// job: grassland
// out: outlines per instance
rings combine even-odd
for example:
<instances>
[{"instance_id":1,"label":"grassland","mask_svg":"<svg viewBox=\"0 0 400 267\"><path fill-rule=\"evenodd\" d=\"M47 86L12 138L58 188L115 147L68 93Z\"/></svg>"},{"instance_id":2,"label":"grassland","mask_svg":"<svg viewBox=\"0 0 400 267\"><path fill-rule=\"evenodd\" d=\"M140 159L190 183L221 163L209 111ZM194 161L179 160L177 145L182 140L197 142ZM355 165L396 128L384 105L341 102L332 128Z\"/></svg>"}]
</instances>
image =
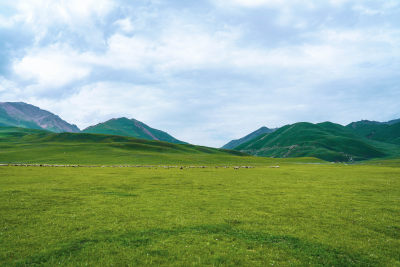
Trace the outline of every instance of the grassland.
<instances>
[{"instance_id":1,"label":"grassland","mask_svg":"<svg viewBox=\"0 0 400 267\"><path fill-rule=\"evenodd\" d=\"M313 158L274 159L253 157L237 152L190 145L181 145L115 136L83 134L55 134L43 131L14 128L0 128L0 163L29 163L103 165L206 165L208 168L165 168L155 167L121 168L18 167L0 166L0 266L251 266L400 266L400 162L398 158L373 160L355 165L332 164ZM250 165L256 168L234 170L233 165ZM231 166L228 168L216 168L216 166ZM278 164L281 168L269 168Z\"/></svg>"},{"instance_id":2,"label":"grassland","mask_svg":"<svg viewBox=\"0 0 400 267\"><path fill-rule=\"evenodd\" d=\"M4 266L29 266L33 265L52 266L134 266L157 265L194 266L265 266L269 265L284 266L324 265L329 266L400 266L400 169L393 160L387 167L382 161L379 166L324 164L320 165L287 163L278 168L259 167L252 169L214 168L194 169L132 168L55 168L33 167L0 167L0 264Z\"/></svg>"},{"instance_id":3,"label":"grassland","mask_svg":"<svg viewBox=\"0 0 400 267\"><path fill-rule=\"evenodd\" d=\"M238 151L226 150L186 144L177 144L118 136L80 133L64 133L58 134L45 131L8 127L0 128L0 163L35 163L58 164L108 165L117 164L146 165L224 165L262 165L278 163L283 160L253 157ZM314 158L306 158L299 161L324 162ZM298 162L300 159L291 159L284 162Z\"/></svg>"}]
</instances>

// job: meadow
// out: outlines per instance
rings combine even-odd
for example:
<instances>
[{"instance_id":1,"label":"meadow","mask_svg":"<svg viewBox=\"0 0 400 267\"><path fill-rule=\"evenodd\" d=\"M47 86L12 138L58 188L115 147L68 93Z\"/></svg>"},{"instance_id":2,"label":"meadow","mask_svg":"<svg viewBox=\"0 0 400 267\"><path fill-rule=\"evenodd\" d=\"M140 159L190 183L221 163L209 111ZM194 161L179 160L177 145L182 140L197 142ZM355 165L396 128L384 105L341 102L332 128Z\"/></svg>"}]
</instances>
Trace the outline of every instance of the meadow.
<instances>
[{"instance_id":1,"label":"meadow","mask_svg":"<svg viewBox=\"0 0 400 267\"><path fill-rule=\"evenodd\" d=\"M304 164L305 159L289 160L265 159L264 164L257 158L252 169L217 168L210 166L206 168L108 168L0 167L0 266L144 266L148 265L175 266L400 266L400 165L398 160L369 162L357 165L333 164ZM281 168L269 168L278 162Z\"/></svg>"},{"instance_id":2,"label":"meadow","mask_svg":"<svg viewBox=\"0 0 400 267\"><path fill-rule=\"evenodd\" d=\"M334 164L314 158L271 158L250 156L240 152L183 144L176 144L117 136L67 133L57 134L39 130L5 127L0 129L0 163L45 164L70 164L89 165L97 167L62 167L0 166L0 266L253 266L400 266L400 160L395 158L366 161L355 164ZM126 165L143 167L103 167ZM253 166L235 170L235 166Z\"/></svg>"},{"instance_id":3,"label":"meadow","mask_svg":"<svg viewBox=\"0 0 400 267\"><path fill-rule=\"evenodd\" d=\"M241 152L186 144L175 144L164 142L147 140L128 137L108 135L79 133L63 133L57 134L46 131L11 127L0 127L0 163L59 164L102 165L195 165L199 166L206 165L221 165L225 166L240 165L258 165L277 164L282 160L250 156ZM283 160L285 162L312 162L319 163L324 161L314 158L304 158L300 160L294 158Z\"/></svg>"}]
</instances>

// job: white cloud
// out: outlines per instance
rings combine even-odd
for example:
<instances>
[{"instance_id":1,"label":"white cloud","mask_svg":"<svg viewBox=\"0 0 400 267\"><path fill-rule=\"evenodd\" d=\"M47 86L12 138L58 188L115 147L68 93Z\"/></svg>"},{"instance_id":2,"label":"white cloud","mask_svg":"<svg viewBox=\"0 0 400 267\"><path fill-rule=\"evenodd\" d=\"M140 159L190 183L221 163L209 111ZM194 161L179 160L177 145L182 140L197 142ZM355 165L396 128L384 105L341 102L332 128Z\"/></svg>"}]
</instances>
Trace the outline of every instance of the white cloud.
<instances>
[{"instance_id":1,"label":"white cloud","mask_svg":"<svg viewBox=\"0 0 400 267\"><path fill-rule=\"evenodd\" d=\"M1 76L0 77L0 92L3 92L11 94L17 93L15 92L19 89L17 89L17 85L16 83L5 78ZM5 96L3 95L2 95L3 97Z\"/></svg>"},{"instance_id":2,"label":"white cloud","mask_svg":"<svg viewBox=\"0 0 400 267\"><path fill-rule=\"evenodd\" d=\"M340 6L347 2L351 1L349 0L329 0L330 4L337 7L338 6Z\"/></svg>"},{"instance_id":3,"label":"white cloud","mask_svg":"<svg viewBox=\"0 0 400 267\"><path fill-rule=\"evenodd\" d=\"M0 28L12 28L10 27L14 26L15 21L11 19L5 17L0 14Z\"/></svg>"},{"instance_id":4,"label":"white cloud","mask_svg":"<svg viewBox=\"0 0 400 267\"><path fill-rule=\"evenodd\" d=\"M112 67L116 69L128 69L143 70L150 69L160 72L174 72L183 70L213 67L219 64L226 62L235 40L239 37L239 33L231 28L224 31L208 32L201 28L195 25L180 26L177 22L166 25L163 31L156 37L141 35L126 36L119 33L114 34L107 40L108 48L105 54L86 53L87 60L94 64Z\"/></svg>"},{"instance_id":5,"label":"white cloud","mask_svg":"<svg viewBox=\"0 0 400 267\"><path fill-rule=\"evenodd\" d=\"M238 5L250 7L255 7L264 5L271 6L281 5L288 1L282 0L234 0L233 3Z\"/></svg>"},{"instance_id":6,"label":"white cloud","mask_svg":"<svg viewBox=\"0 0 400 267\"><path fill-rule=\"evenodd\" d=\"M379 2L377 5L372 6L367 3L361 1L361 2L356 3L353 7L354 10L360 14L368 16L373 16L377 15L384 16L394 12L398 9L400 5L399 1L388 0L388 1Z\"/></svg>"},{"instance_id":7,"label":"white cloud","mask_svg":"<svg viewBox=\"0 0 400 267\"><path fill-rule=\"evenodd\" d=\"M192 26L188 28L177 28L175 24L171 24L156 38L135 35L130 37L119 34L115 34L108 39L108 49L105 54L85 54L88 62L117 69L129 69L143 71L150 70L160 74L172 74L190 70L228 68L235 68L239 70L254 71L258 73L278 68L287 70L301 68L312 67L320 69L330 68L334 65L350 65L353 58L344 52L342 46L333 46L327 43L290 45L266 49L259 46L243 46L238 44L242 37L240 31L233 29L215 32L207 32L202 29Z\"/></svg>"},{"instance_id":8,"label":"white cloud","mask_svg":"<svg viewBox=\"0 0 400 267\"><path fill-rule=\"evenodd\" d=\"M52 28L59 28L57 34L61 34L61 31L70 31L80 35L81 38L85 38L94 42L101 42L101 34L95 24L98 20L102 21L105 16L112 11L116 3L112 0L59 0L55 1L51 0L16 0L14 4L15 10L15 14L8 19L16 23L21 23L29 27L34 34L36 44L48 37Z\"/></svg>"},{"instance_id":9,"label":"white cloud","mask_svg":"<svg viewBox=\"0 0 400 267\"><path fill-rule=\"evenodd\" d=\"M60 0L56 1L50 0L32 0L28 1L22 0L16 0L16 7L18 11L17 16L27 23L36 23L48 25L49 23L60 22L67 24L73 24L81 22L83 20L88 21L93 16L103 17L104 16L111 11L114 6L113 0L87 0L83 1L79 0Z\"/></svg>"},{"instance_id":10,"label":"white cloud","mask_svg":"<svg viewBox=\"0 0 400 267\"><path fill-rule=\"evenodd\" d=\"M264 7L278 9L286 10L291 9L295 7L299 7L302 9L313 9L317 6L321 4L321 1L313 0L255 0L212 0L214 4L221 8L234 7L242 7L254 9L255 8ZM332 4L336 5L338 1L344 2L348 0L331 0Z\"/></svg>"},{"instance_id":11,"label":"white cloud","mask_svg":"<svg viewBox=\"0 0 400 267\"><path fill-rule=\"evenodd\" d=\"M30 102L47 109L57 114L68 121L77 124L81 129L89 126L112 118L125 116L129 118L134 118L144 121L152 121L160 114L162 114L174 108L174 103L165 92L157 88L149 86L141 86L124 83L112 82L101 82L97 83L89 84L79 88L75 94L67 95L62 99L54 100L31 97Z\"/></svg>"},{"instance_id":12,"label":"white cloud","mask_svg":"<svg viewBox=\"0 0 400 267\"><path fill-rule=\"evenodd\" d=\"M216 0L216 3L221 6L228 6L233 5L247 7L253 8L263 6L274 7L288 5L292 4L299 1L291 0L229 0Z\"/></svg>"},{"instance_id":13,"label":"white cloud","mask_svg":"<svg viewBox=\"0 0 400 267\"><path fill-rule=\"evenodd\" d=\"M315 43L296 44L274 47L267 49L261 46L246 46L240 43L242 36L241 31L233 28L211 32L194 25L177 27L177 23L170 23L155 39L142 35L127 36L117 33L111 36L107 41L107 50L103 52L88 52L80 53L67 46L58 44L47 47L33 49L22 59L14 63L14 71L22 78L35 80L41 87L62 86L74 81L87 77L96 66L112 68L116 70L129 70L139 72L145 76L157 74L159 78L173 75L192 70L233 69L237 71L262 75L270 73L285 72L287 76L302 69L306 77L307 72L325 74L319 75L317 79L333 79L350 74L355 71L355 67L366 62L375 62L393 58L393 53L396 49L395 44L400 41L392 37L396 35L394 31L370 30L355 30L339 31L331 29L326 29L308 34L308 38L312 38ZM382 43L392 46L392 50L379 50Z\"/></svg>"},{"instance_id":14,"label":"white cloud","mask_svg":"<svg viewBox=\"0 0 400 267\"><path fill-rule=\"evenodd\" d=\"M90 67L81 61L81 56L69 47L57 44L49 47L34 49L21 59L14 62L13 67L14 72L24 80L33 80L33 84L42 87L47 88L64 86L69 83L86 77L90 72Z\"/></svg>"},{"instance_id":15,"label":"white cloud","mask_svg":"<svg viewBox=\"0 0 400 267\"><path fill-rule=\"evenodd\" d=\"M148 1L68 0L17 0L10 5L16 14L0 16L0 27L7 27L7 34L14 31L17 42L20 33L34 37L34 42L13 50L13 43L3 45L11 51L0 63L12 61L10 69L3 63L0 67L7 70L0 82L0 96L2 100L26 101L61 115L64 119L83 127L114 117L124 116L137 118L152 126L169 132L180 139L194 143L219 146L228 141L229 137L240 137L263 125L274 127L300 120L316 121L330 119L340 123L345 118L357 119L360 113L364 116L376 113L390 115L395 109L399 94L380 98L382 109L378 113L371 107L378 95L397 90L400 57L398 21L398 1L389 0L381 4L376 1L346 0L317 1L283 0L210 0L217 6L201 8L201 1L192 6L182 2Z\"/></svg>"},{"instance_id":16,"label":"white cloud","mask_svg":"<svg viewBox=\"0 0 400 267\"><path fill-rule=\"evenodd\" d=\"M120 19L113 23L116 25L123 31L121 32L127 33L131 33L134 29L134 27L130 18L123 18L125 19Z\"/></svg>"}]
</instances>

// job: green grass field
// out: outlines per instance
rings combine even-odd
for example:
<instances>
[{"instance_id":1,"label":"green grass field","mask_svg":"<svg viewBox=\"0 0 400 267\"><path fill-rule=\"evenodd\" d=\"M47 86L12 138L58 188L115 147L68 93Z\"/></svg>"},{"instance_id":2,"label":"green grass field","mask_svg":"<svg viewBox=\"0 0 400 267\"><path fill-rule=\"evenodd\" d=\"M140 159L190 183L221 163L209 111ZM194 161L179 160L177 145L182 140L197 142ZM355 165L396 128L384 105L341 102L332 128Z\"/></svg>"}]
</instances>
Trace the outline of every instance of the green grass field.
<instances>
[{"instance_id":1,"label":"green grass field","mask_svg":"<svg viewBox=\"0 0 400 267\"><path fill-rule=\"evenodd\" d=\"M189 266L400 266L400 161L391 160L387 166L383 160L369 165L311 164L282 163L280 168L257 167L253 169L214 168L194 169L132 168L65 168L43 167L0 167L0 265L7 266L135 266L158 265Z\"/></svg>"},{"instance_id":2,"label":"green grass field","mask_svg":"<svg viewBox=\"0 0 400 267\"><path fill-rule=\"evenodd\" d=\"M396 158L365 161L355 165L333 164L313 158L290 158L286 159L254 157L238 152L191 145L181 145L117 136L82 134L56 134L44 131L15 128L0 128L0 163L27 163L99 165L93 168L0 166L0 266L220 266L400 266L400 160ZM110 168L100 165L161 165L157 167ZM206 166L206 168L163 168L162 165L186 166ZM234 169L233 166L255 166L251 169ZM278 164L281 168L269 168Z\"/></svg>"},{"instance_id":3,"label":"green grass field","mask_svg":"<svg viewBox=\"0 0 400 267\"><path fill-rule=\"evenodd\" d=\"M280 162L324 162L316 158L290 159L274 159L250 156L238 151L217 149L213 148L183 144L177 144L118 136L77 133L65 133L57 134L45 131L10 127L0 127L0 163L35 163L58 164L106 165L119 164L144 165L257 165L276 164Z\"/></svg>"}]
</instances>

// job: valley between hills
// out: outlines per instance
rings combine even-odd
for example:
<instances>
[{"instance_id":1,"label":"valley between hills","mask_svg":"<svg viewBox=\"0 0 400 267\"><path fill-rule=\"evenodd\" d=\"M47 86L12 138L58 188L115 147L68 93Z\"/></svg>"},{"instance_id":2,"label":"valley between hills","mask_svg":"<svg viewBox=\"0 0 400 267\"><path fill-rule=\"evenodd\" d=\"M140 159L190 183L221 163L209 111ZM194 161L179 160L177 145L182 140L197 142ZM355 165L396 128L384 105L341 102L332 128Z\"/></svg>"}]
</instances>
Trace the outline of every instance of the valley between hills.
<instances>
[{"instance_id":1,"label":"valley between hills","mask_svg":"<svg viewBox=\"0 0 400 267\"><path fill-rule=\"evenodd\" d=\"M380 122L363 120L344 126L330 122L326 122L314 124L305 122L301 122L274 129L270 129L264 126L242 138L230 141L219 150L210 148L192 146L193 150L233 154L243 153L249 155L273 158L287 158L312 157L331 162L351 162L387 158L395 158L400 156L400 119L387 122ZM9 138L12 131L21 136L20 142L30 139L33 144L56 142L67 144L73 140L83 145L92 140L111 140L115 147L119 142L121 147L130 147L132 152L136 146L136 152L153 151L153 147L162 147L166 144L157 144L157 141L166 142L173 144L188 144L185 142L177 139L164 131L152 128L144 123L134 119L129 119L124 117L112 119L86 128L81 131L78 127L63 120L58 116L29 104L18 102L5 102L0 104L0 123L1 131L8 136L2 138ZM154 141L151 148L142 149L146 142L144 140ZM177 146L170 149L185 150L185 146ZM140 141L121 137L144 139ZM141 149L136 143L142 142L143 146ZM95 136L99 134L109 136L107 137ZM2 148L5 154L6 148ZM37 131L32 133L31 129ZM224 150L234 150L228 152Z\"/></svg>"},{"instance_id":2,"label":"valley between hills","mask_svg":"<svg viewBox=\"0 0 400 267\"><path fill-rule=\"evenodd\" d=\"M275 129L264 127L238 140L233 140L222 148L214 148L192 145L134 119L118 118L82 130L51 113L24 103L0 103L0 266L275 266L399 266L400 236L399 204L400 194L400 156L399 121L382 122L360 121L344 126L329 122L313 124L301 122Z\"/></svg>"}]
</instances>

